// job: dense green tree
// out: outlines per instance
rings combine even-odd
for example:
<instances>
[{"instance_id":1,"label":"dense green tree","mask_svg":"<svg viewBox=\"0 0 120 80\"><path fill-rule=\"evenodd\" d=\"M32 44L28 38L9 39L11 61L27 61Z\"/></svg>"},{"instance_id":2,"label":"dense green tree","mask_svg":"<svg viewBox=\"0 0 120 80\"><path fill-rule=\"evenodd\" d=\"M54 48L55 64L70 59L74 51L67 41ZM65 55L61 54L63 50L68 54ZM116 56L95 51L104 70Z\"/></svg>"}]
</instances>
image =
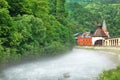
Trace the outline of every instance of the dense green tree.
<instances>
[{"instance_id":1,"label":"dense green tree","mask_svg":"<svg viewBox=\"0 0 120 80\"><path fill-rule=\"evenodd\" d=\"M51 14L55 16L56 14L56 10L57 0L49 0L49 4L50 8L49 14Z\"/></svg>"},{"instance_id":2,"label":"dense green tree","mask_svg":"<svg viewBox=\"0 0 120 80\"><path fill-rule=\"evenodd\" d=\"M120 1L118 0L66 0L69 2L84 2L91 3L89 2L94 3L98 2L102 3L107 4L120 3Z\"/></svg>"},{"instance_id":3,"label":"dense green tree","mask_svg":"<svg viewBox=\"0 0 120 80\"><path fill-rule=\"evenodd\" d=\"M54 55L66 50L70 47L73 42L73 36L71 27L67 21L66 17L67 17L64 4L65 4L65 0L22 0L1 0L0 3L0 62L7 62L19 59L23 57L43 56L48 55Z\"/></svg>"},{"instance_id":4,"label":"dense green tree","mask_svg":"<svg viewBox=\"0 0 120 80\"><path fill-rule=\"evenodd\" d=\"M69 12L69 16L68 17L69 23L70 21L73 28L73 31L74 33L83 32L94 30L95 26L94 26L97 21L95 21L95 17L93 17L94 15L88 10L90 9L87 9L82 6L78 3L74 2L76 3L68 3L66 6L67 11Z\"/></svg>"}]
</instances>

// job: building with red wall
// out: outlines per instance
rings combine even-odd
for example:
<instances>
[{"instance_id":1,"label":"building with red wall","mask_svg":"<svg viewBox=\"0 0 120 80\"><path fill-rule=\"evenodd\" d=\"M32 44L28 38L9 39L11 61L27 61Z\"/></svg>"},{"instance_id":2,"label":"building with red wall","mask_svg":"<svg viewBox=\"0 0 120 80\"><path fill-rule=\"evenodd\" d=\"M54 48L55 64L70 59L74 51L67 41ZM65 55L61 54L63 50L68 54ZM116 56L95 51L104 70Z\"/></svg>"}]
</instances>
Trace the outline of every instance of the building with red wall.
<instances>
[{"instance_id":1,"label":"building with red wall","mask_svg":"<svg viewBox=\"0 0 120 80\"><path fill-rule=\"evenodd\" d=\"M77 44L81 46L102 46L104 42L105 39L109 37L109 32L107 30L105 21L104 20L103 25L99 24L98 23L97 28L95 32L94 33L94 34L89 33L91 32L82 33L84 34L79 34L79 36L77 38Z\"/></svg>"},{"instance_id":2,"label":"building with red wall","mask_svg":"<svg viewBox=\"0 0 120 80\"><path fill-rule=\"evenodd\" d=\"M83 46L92 46L92 38L91 37L87 38L83 38L80 36L79 36L77 41L78 45Z\"/></svg>"}]
</instances>

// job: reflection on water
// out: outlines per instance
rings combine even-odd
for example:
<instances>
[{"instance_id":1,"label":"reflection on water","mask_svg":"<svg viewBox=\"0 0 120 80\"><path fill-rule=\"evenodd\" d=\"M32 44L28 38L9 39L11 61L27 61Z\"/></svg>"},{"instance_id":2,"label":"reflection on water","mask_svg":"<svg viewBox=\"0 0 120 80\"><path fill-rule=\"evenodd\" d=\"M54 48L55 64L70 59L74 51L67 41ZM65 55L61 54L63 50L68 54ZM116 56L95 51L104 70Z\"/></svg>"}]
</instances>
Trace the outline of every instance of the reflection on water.
<instances>
[{"instance_id":1,"label":"reflection on water","mask_svg":"<svg viewBox=\"0 0 120 80\"><path fill-rule=\"evenodd\" d=\"M104 54L104 52L95 51L80 49L74 49L73 51L68 54L67 54L63 56L46 60L41 61L41 60L34 62L20 65L12 67L2 71L0 74L0 80L96 80L96 78L103 70L107 70L113 68L115 68L117 66L117 62L113 59L115 57L112 55L108 55Z\"/></svg>"}]
</instances>

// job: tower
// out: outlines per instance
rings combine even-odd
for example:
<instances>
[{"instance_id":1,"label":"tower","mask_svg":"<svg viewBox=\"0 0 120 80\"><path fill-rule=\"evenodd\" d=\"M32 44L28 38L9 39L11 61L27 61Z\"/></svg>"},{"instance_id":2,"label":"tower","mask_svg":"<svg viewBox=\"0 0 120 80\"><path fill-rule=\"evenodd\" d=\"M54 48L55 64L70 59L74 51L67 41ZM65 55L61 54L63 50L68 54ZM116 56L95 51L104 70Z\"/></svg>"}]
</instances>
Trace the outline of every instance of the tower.
<instances>
[{"instance_id":1,"label":"tower","mask_svg":"<svg viewBox=\"0 0 120 80\"><path fill-rule=\"evenodd\" d=\"M103 28L101 24L99 23L97 26L97 28L93 36L94 37L107 37L107 36L103 30Z\"/></svg>"},{"instance_id":2,"label":"tower","mask_svg":"<svg viewBox=\"0 0 120 80\"><path fill-rule=\"evenodd\" d=\"M105 20L103 20L102 28L104 32L108 38L110 37L109 34L109 32L108 32Z\"/></svg>"}]
</instances>

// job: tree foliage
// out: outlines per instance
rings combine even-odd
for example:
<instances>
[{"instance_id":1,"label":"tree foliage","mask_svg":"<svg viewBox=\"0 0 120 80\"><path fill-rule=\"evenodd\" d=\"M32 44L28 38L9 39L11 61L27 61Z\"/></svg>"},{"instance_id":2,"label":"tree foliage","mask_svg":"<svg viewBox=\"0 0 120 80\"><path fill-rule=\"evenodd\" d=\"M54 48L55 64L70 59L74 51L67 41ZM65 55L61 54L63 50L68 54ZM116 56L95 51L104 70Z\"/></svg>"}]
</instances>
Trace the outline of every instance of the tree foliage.
<instances>
[{"instance_id":1,"label":"tree foliage","mask_svg":"<svg viewBox=\"0 0 120 80\"><path fill-rule=\"evenodd\" d=\"M25 57L41 56L57 54L60 52L67 50L73 42L73 38L72 34L71 27L67 21L66 16L67 16L66 13L64 3L65 5L65 0L0 0L0 62L7 62L19 59L21 59L21 57ZM61 16L62 14L62 18Z\"/></svg>"},{"instance_id":2,"label":"tree foliage","mask_svg":"<svg viewBox=\"0 0 120 80\"><path fill-rule=\"evenodd\" d=\"M76 2L71 1L73 0L67 0L70 2L67 2L66 7L67 11L69 12L68 19L70 21L73 28L73 32L75 33L79 32L94 31L96 28L97 23L102 23L104 19L105 21L106 19L107 27L111 37L116 36L120 36L120 32L119 28L120 22L119 24L120 18L119 19L120 14L120 5L118 0L108 0L100 1L102 0L97 0L97 4L96 1L92 0L91 1L93 2L89 3L85 3L88 2L89 2L89 0L85 2L81 0L76 0Z\"/></svg>"},{"instance_id":3,"label":"tree foliage","mask_svg":"<svg viewBox=\"0 0 120 80\"><path fill-rule=\"evenodd\" d=\"M117 67L117 69L113 69L108 71L104 71L100 76L98 79L99 80L120 80L120 72L119 74L120 70L120 67Z\"/></svg>"}]
</instances>

